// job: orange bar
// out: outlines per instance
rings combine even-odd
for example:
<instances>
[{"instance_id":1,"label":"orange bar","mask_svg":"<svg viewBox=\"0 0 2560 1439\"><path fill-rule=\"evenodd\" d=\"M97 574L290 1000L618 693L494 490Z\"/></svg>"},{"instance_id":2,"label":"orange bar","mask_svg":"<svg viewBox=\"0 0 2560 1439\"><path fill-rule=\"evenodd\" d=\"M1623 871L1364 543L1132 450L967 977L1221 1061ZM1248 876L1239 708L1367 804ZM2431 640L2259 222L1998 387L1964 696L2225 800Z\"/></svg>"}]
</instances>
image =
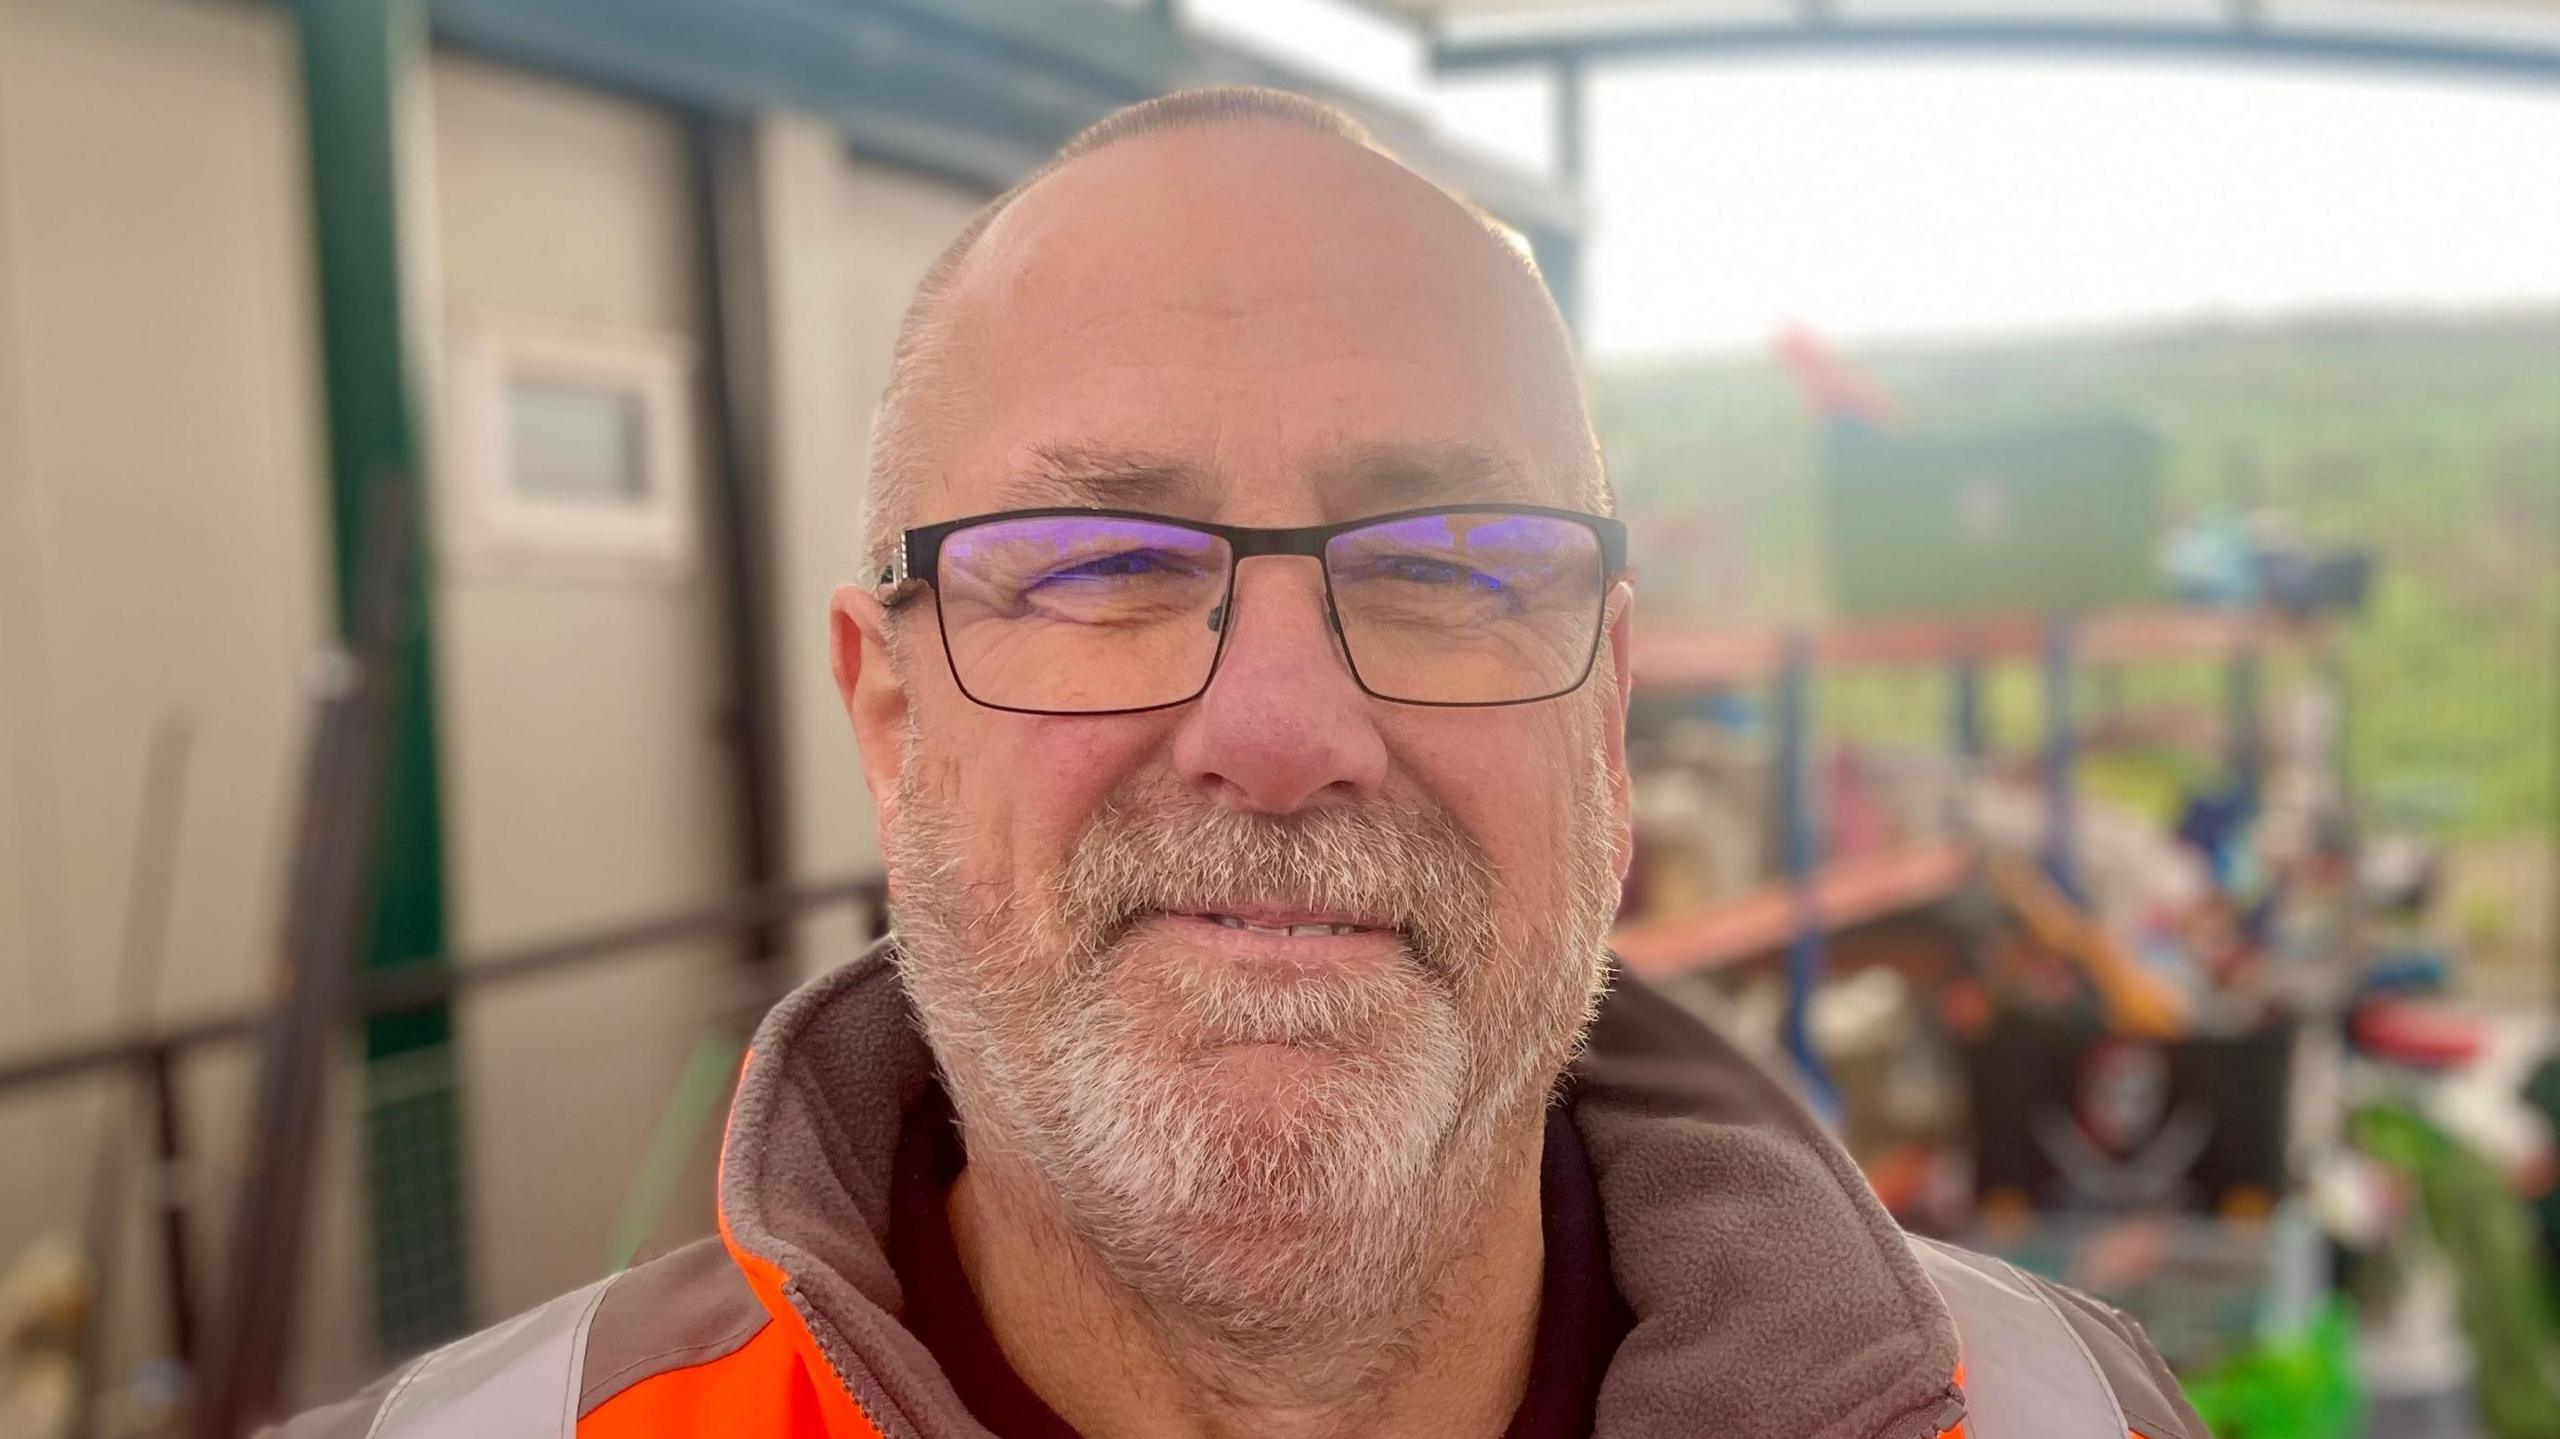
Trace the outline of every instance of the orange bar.
<instances>
[{"instance_id":1,"label":"orange bar","mask_svg":"<svg viewBox=\"0 0 2560 1439\"><path fill-rule=\"evenodd\" d=\"M2076 649L2082 662L2096 664L2225 657L2253 646L2276 648L2302 645L2316 639L2319 629L2265 613L2164 608L2101 613L2081 621ZM2046 622L2033 618L1868 619L1811 631L1817 664L1867 666L1948 664L1969 655L1986 660L2028 658L2041 652ZM1773 675L1781 660L1787 631L1784 627L1684 624L1675 621L1639 624L1632 660L1637 686L1655 690L1691 690L1752 683Z\"/></svg>"},{"instance_id":2,"label":"orange bar","mask_svg":"<svg viewBox=\"0 0 2560 1439\"><path fill-rule=\"evenodd\" d=\"M1797 898L1785 885L1772 885L1700 910L1624 926L1612 936L1612 946L1637 975L1660 977L1715 969L1782 948L1794 934ZM1973 864L1969 848L1954 840L1934 840L1884 854L1831 864L1816 877L1813 900L1823 932L1833 933L1939 900L1958 890Z\"/></svg>"}]
</instances>

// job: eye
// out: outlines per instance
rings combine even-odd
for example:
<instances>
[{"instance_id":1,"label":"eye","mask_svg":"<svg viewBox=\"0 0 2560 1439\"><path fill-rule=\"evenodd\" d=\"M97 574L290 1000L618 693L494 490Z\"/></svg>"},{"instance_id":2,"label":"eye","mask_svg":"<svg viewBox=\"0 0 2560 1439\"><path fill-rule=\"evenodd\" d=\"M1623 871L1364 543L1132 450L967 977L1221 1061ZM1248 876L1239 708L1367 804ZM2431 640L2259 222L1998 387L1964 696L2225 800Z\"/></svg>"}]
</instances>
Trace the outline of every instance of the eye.
<instances>
[{"instance_id":1,"label":"eye","mask_svg":"<svg viewBox=\"0 0 2560 1439\"><path fill-rule=\"evenodd\" d=\"M1054 583L1141 577L1153 575L1188 573L1193 567L1159 550L1133 549L1099 556L1056 568L1039 576L1029 588L1035 589Z\"/></svg>"},{"instance_id":2,"label":"eye","mask_svg":"<svg viewBox=\"0 0 2560 1439\"><path fill-rule=\"evenodd\" d=\"M1469 586L1490 593L1506 588L1500 579L1465 565L1419 555L1388 556L1379 563L1378 571L1384 578L1432 586Z\"/></svg>"}]
</instances>

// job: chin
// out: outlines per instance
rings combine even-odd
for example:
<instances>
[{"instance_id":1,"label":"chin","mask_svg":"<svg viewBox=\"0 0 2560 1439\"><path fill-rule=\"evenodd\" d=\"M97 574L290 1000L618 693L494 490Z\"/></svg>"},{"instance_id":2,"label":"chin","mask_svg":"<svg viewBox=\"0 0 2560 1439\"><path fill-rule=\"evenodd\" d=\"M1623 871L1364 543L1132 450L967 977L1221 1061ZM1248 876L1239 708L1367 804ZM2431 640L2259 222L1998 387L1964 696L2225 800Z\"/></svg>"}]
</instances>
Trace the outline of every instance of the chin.
<instances>
[{"instance_id":1,"label":"chin","mask_svg":"<svg viewBox=\"0 0 2560 1439\"><path fill-rule=\"evenodd\" d=\"M1450 1172L1445 1141L1453 1096L1345 1081L1337 1057L1256 1045L1254 1053L1224 1052L1169 1079L1148 1115L1099 1116L1121 1145L1085 1190L1077 1219L1123 1282L1166 1308L1225 1331L1231 1344L1256 1335L1260 1344L1343 1333L1406 1307L1436 1248L1432 1238L1451 1213L1441 1182Z\"/></svg>"},{"instance_id":2,"label":"chin","mask_svg":"<svg viewBox=\"0 0 2560 1439\"><path fill-rule=\"evenodd\" d=\"M1270 1243L1291 1234L1337 1241L1350 1232L1395 1227L1393 1217L1413 1204L1431 1176L1445 1170L1464 1099L1458 1048L1425 1024L1402 1034L1372 1036L1362 1045L1248 1042L1187 1049L1178 1060L1159 1052L1120 1055L1117 1083L1087 1093L1113 1096L1083 1114L1081 1152L1121 1217L1160 1232L1183 1231L1197 1239L1220 1233Z\"/></svg>"},{"instance_id":3,"label":"chin","mask_svg":"<svg viewBox=\"0 0 2560 1439\"><path fill-rule=\"evenodd\" d=\"M1289 1130L1318 1117L1331 1094L1366 1065L1365 1058L1314 1045L1283 1043L1241 1043L1204 1050L1185 1065L1182 1083L1195 1090L1203 1103L1231 1116L1242 1126L1264 1132Z\"/></svg>"},{"instance_id":4,"label":"chin","mask_svg":"<svg viewBox=\"0 0 2560 1439\"><path fill-rule=\"evenodd\" d=\"M1121 1011L1117 1023L1126 1043L1188 1058L1350 1058L1385 1054L1411 1041L1417 1028L1456 1027L1458 1020L1448 994L1427 981L1396 941L1343 944L1357 956L1353 962L1297 963L1229 952L1216 942L1201 944L1203 925L1191 932L1141 934L1117 947L1108 981L1110 1001Z\"/></svg>"}]
</instances>

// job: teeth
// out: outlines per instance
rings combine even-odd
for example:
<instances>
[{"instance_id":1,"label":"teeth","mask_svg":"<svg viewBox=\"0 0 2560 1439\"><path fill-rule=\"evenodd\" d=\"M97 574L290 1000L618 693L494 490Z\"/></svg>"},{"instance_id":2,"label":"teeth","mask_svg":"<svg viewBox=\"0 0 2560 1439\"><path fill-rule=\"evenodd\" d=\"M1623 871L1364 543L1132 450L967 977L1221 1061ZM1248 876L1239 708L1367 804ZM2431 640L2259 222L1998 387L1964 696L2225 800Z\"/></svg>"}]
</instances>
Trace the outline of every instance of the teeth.
<instances>
[{"instance_id":1,"label":"teeth","mask_svg":"<svg viewBox=\"0 0 2560 1439\"><path fill-rule=\"evenodd\" d=\"M1213 914L1205 916L1223 927L1260 934L1298 937L1350 935L1361 932L1359 925L1324 923L1305 923L1281 926L1266 926L1254 924L1228 914Z\"/></svg>"}]
</instances>

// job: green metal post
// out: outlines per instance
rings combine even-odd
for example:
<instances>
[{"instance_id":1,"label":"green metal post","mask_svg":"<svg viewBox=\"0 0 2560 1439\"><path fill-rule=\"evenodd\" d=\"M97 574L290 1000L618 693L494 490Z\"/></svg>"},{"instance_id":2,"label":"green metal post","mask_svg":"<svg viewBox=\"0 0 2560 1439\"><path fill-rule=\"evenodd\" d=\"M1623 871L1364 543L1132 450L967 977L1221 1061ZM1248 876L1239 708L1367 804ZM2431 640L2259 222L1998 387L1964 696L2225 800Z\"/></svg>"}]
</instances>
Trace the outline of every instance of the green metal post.
<instances>
[{"instance_id":1,"label":"green metal post","mask_svg":"<svg viewBox=\"0 0 2560 1439\"><path fill-rule=\"evenodd\" d=\"M403 91L424 81L427 21L419 0L298 0L324 362L331 518L341 629L350 621L371 489L389 477L423 475L423 455L405 305L401 188ZM440 1006L370 1021L366 1035L365 1145L379 1338L386 1352L404 1353L460 1331L468 1320L457 1114L448 1012ZM428 606L413 601L418 626L401 658L400 704L384 793L383 860L363 959L369 970L439 962L447 944Z\"/></svg>"}]
</instances>

